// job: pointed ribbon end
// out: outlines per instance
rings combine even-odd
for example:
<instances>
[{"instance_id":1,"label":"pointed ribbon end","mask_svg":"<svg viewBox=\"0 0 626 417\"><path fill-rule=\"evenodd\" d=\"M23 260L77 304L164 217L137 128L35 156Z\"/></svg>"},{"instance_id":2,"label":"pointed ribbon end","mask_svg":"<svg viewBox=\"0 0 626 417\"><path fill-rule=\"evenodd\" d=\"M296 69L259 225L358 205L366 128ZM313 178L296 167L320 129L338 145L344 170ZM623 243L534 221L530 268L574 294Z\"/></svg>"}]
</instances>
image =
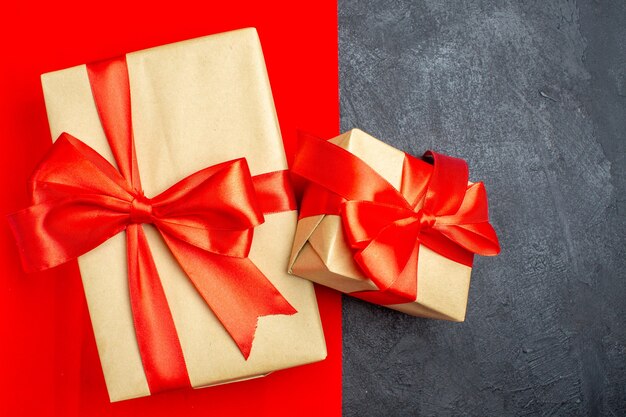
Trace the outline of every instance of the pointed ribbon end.
<instances>
[{"instance_id":1,"label":"pointed ribbon end","mask_svg":"<svg viewBox=\"0 0 626 417\"><path fill-rule=\"evenodd\" d=\"M231 328L229 332L233 340L242 354L245 360L249 358L259 321L259 319L265 315L260 315L254 320L254 324L252 327L252 323L248 323L247 329L236 333ZM266 315L286 315L290 316L298 312L284 297L283 300L285 302L280 302L271 313Z\"/></svg>"}]
</instances>

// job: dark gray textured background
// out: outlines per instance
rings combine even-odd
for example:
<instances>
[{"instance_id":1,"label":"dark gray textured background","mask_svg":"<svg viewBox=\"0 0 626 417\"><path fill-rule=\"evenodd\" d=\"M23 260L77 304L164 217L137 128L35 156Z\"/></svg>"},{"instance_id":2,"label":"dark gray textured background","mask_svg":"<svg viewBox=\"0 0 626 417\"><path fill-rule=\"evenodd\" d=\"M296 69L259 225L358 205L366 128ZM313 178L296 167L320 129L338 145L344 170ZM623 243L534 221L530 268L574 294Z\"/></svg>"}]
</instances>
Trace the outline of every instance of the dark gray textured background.
<instances>
[{"instance_id":1,"label":"dark gray textured background","mask_svg":"<svg viewBox=\"0 0 626 417\"><path fill-rule=\"evenodd\" d=\"M485 181L489 195L492 222L500 236L503 251L498 257L476 259L466 323L458 324L419 319L344 297L344 415L349 416L535 416L626 416L626 179L624 175L626 131L626 1L606 1L419 1L339 0L339 40L342 131L357 126L403 150L420 155L427 147L467 159L472 179Z\"/></svg>"}]
</instances>

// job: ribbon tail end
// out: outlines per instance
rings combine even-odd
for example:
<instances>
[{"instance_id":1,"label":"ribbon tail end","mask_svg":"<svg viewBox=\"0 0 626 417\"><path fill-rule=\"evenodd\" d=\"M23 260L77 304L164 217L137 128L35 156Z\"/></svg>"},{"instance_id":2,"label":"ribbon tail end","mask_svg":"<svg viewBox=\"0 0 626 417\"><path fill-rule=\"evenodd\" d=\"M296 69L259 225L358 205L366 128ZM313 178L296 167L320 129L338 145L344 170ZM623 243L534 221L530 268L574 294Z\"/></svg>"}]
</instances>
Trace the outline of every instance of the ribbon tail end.
<instances>
[{"instance_id":1,"label":"ribbon tail end","mask_svg":"<svg viewBox=\"0 0 626 417\"><path fill-rule=\"evenodd\" d=\"M285 315L290 316L296 314L297 310L285 299L281 297L283 299L277 302L272 311L260 314L254 319L254 324L250 323L247 327L248 330L244 330L238 334L234 334L234 332L229 331L233 340L246 360L248 360L251 353L253 343L260 318L267 316L280 315Z\"/></svg>"}]
</instances>

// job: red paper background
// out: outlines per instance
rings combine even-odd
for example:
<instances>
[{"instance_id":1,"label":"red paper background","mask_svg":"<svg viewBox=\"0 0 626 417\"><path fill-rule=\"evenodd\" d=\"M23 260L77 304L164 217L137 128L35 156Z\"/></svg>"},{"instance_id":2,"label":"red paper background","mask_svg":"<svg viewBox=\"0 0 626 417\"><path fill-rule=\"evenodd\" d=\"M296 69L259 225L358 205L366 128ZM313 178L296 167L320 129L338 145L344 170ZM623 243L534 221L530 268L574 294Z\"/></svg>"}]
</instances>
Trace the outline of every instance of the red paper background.
<instances>
[{"instance_id":1,"label":"red paper background","mask_svg":"<svg viewBox=\"0 0 626 417\"><path fill-rule=\"evenodd\" d=\"M51 142L39 79L42 73L158 45L247 26L257 27L264 50L277 109L288 155L293 153L296 127L330 138L339 132L336 1L263 5L259 2L170 2L166 5L145 1L115 1L104 2L46 3L34 6L21 2L5 2L0 8L0 93L1 187L0 216L27 205L26 179ZM28 275L23 274L5 221L0 221L0 416L72 416L76 415L121 416L188 416L225 415L320 416L339 415L341 411L341 321L340 296L320 288L318 294L329 352L328 359L320 363L275 373L257 380L199 390L184 390L112 404L108 400L76 264L72 263L43 273Z\"/></svg>"}]
</instances>

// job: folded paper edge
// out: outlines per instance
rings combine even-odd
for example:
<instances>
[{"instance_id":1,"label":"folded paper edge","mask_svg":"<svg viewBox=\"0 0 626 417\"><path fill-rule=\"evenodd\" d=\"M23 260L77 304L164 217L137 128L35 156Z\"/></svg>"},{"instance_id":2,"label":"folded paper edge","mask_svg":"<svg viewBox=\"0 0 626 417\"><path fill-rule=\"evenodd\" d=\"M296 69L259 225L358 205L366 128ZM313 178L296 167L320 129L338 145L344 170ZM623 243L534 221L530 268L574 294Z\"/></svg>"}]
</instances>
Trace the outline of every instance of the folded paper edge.
<instances>
[{"instance_id":1,"label":"folded paper edge","mask_svg":"<svg viewBox=\"0 0 626 417\"><path fill-rule=\"evenodd\" d=\"M308 241L311 235L314 233L318 226L326 215L322 214L298 219L290 259L288 267L288 273L293 274L292 270L302 249Z\"/></svg>"}]
</instances>

